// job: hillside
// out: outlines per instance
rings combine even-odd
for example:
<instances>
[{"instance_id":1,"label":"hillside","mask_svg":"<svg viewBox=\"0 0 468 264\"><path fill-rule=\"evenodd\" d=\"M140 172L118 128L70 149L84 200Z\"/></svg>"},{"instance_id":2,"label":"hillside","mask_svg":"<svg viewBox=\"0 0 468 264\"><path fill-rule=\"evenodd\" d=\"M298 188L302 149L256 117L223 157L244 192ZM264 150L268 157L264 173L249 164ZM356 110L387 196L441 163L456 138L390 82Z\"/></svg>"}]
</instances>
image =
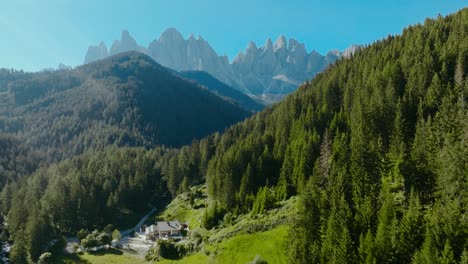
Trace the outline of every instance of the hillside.
<instances>
[{"instance_id":1,"label":"hillside","mask_svg":"<svg viewBox=\"0 0 468 264\"><path fill-rule=\"evenodd\" d=\"M91 149L102 149L107 145L128 146L156 146L154 145L179 146L190 143L195 138L201 138L216 131L222 131L233 123L243 120L249 114L241 108L174 74L145 55L134 52L128 52L74 69L42 73L28 74L21 78L16 78L4 85L9 90L1 94L0 107L0 133L13 134L24 144L45 153L48 160L55 161L83 153Z\"/></svg>"},{"instance_id":2,"label":"hillside","mask_svg":"<svg viewBox=\"0 0 468 264\"><path fill-rule=\"evenodd\" d=\"M455 14L426 20L424 25L415 25L404 29L402 35L390 36L358 51L347 59L341 60L281 102L232 127L214 141L214 148L208 162L200 170L205 171L208 196L211 201L201 223L208 229L226 225L227 215L236 218L246 214L261 215L293 196L299 195L299 213L290 235L294 237L288 249L289 263L425 263L434 259L439 263L465 263L468 258L468 223L465 218L468 207L468 179L467 175L468 139L467 81L468 69L468 9L464 9ZM192 153L199 149L200 145L191 145Z\"/></svg>"},{"instance_id":3,"label":"hillside","mask_svg":"<svg viewBox=\"0 0 468 264\"><path fill-rule=\"evenodd\" d=\"M450 261L466 263L468 256L468 223L465 218L468 207L468 179L467 175L468 139L467 81L468 63L468 8L444 18L427 19L424 24L407 27L400 36L390 36L359 51L348 59L341 60L274 107L260 113L227 131L223 136L207 168L208 195L226 212L261 212L292 195L299 194L301 198L300 218L295 222L289 255L292 263L423 263L427 260ZM212 214L214 223L220 214Z\"/></svg>"},{"instance_id":4,"label":"hillside","mask_svg":"<svg viewBox=\"0 0 468 264\"><path fill-rule=\"evenodd\" d=\"M291 229L290 224L296 211L297 199L293 198L278 204L276 208L262 214L247 214L239 215L227 214L220 225L215 228L207 228L204 224L205 213L211 202L207 197L206 186L195 186L175 197L165 209L147 224L152 224L156 221L175 219L189 224L191 230L186 240L176 243L186 250L181 250L178 257L171 259L160 258L160 263L248 263L259 257L270 263L287 263L288 230ZM146 257L152 257L151 250Z\"/></svg>"},{"instance_id":5,"label":"hillside","mask_svg":"<svg viewBox=\"0 0 468 264\"><path fill-rule=\"evenodd\" d=\"M229 258L227 254L247 250L251 254L255 249L242 247L250 240L270 255L269 239L282 237L286 229L279 224L287 223L290 241L275 259L281 262L286 255L288 263L466 263L468 259L468 179L467 175L468 141L468 30L468 8L446 17L438 17L404 29L401 35L387 37L340 60L281 102L228 129L222 134L216 133L179 149L111 148L86 154L40 170L28 179L4 188L0 197L3 214L7 214L10 237L15 243L12 254L17 259L28 255L37 260L47 239L76 232L80 228L101 228L110 222L117 223L146 208L144 202L163 201L190 190L190 186L205 183L207 190L204 205L193 210L168 211L164 218L183 218L209 231L207 238L202 235L198 250L183 260L206 261L208 256L245 262L245 255ZM128 77L126 69L133 63L101 65L104 60L85 68L94 73L93 80L112 75L111 81L127 80L136 87L152 78L144 69L136 71L139 80ZM38 101L26 104L38 109L50 102ZM139 90L128 88L129 94L138 94ZM66 80L73 83L83 81L78 78ZM20 104L29 101L27 97L16 102ZM142 108L140 118L147 119ZM7 127L16 127L12 119ZM181 202L182 194L173 203ZM55 90L63 89L57 84Z\"/></svg>"},{"instance_id":6,"label":"hillside","mask_svg":"<svg viewBox=\"0 0 468 264\"><path fill-rule=\"evenodd\" d=\"M258 103L251 98L245 94L231 87L215 78L206 72L200 71L183 71L179 73L184 77L188 79L193 80L202 85L219 96L231 101L238 103L242 107L250 111L261 111L264 107L263 105Z\"/></svg>"}]
</instances>

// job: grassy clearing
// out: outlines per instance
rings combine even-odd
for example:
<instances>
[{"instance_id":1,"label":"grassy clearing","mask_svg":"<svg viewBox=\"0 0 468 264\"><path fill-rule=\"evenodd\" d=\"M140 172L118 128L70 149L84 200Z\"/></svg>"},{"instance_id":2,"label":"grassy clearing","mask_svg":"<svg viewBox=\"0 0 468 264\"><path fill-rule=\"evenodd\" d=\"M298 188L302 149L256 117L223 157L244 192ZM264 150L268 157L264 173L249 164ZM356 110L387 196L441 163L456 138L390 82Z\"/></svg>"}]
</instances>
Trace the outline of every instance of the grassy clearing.
<instances>
[{"instance_id":1,"label":"grassy clearing","mask_svg":"<svg viewBox=\"0 0 468 264\"><path fill-rule=\"evenodd\" d=\"M252 261L258 255L259 255L270 264L276 264L287 263L286 249L287 235L288 234L286 226L281 226L269 231L268 231L236 236L215 246L217 252L221 252L215 256L216 263L246 263Z\"/></svg>"},{"instance_id":2,"label":"grassy clearing","mask_svg":"<svg viewBox=\"0 0 468 264\"><path fill-rule=\"evenodd\" d=\"M79 254L63 255L59 256L54 259L53 263L60 264L121 264L128 263L139 264L148 263L143 259L133 256L124 253L123 251L115 249L110 249L108 250L101 250L96 252L90 253Z\"/></svg>"},{"instance_id":3,"label":"grassy clearing","mask_svg":"<svg viewBox=\"0 0 468 264\"><path fill-rule=\"evenodd\" d=\"M253 260L258 255L259 255L270 264L278 264L287 263L286 246L288 233L285 225L274 228L273 230L251 234L238 235L220 243L212 244L206 246L204 252L200 252L186 257L180 260L164 260L157 263L170 264L200 264L211 263L230 264L247 263Z\"/></svg>"},{"instance_id":4,"label":"grassy clearing","mask_svg":"<svg viewBox=\"0 0 468 264\"><path fill-rule=\"evenodd\" d=\"M198 253L191 255L179 260L169 260L165 259L156 263L160 264L202 264L215 263L213 259L212 259L208 256L202 253Z\"/></svg>"}]
</instances>

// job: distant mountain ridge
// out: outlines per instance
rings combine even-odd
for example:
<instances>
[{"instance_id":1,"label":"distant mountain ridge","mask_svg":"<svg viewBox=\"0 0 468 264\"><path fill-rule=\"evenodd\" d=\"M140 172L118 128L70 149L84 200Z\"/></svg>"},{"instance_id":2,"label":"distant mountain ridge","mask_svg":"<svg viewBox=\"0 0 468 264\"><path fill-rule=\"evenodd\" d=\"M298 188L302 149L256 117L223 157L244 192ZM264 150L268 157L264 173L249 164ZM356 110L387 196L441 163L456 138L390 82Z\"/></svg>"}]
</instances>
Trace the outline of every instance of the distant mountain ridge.
<instances>
[{"instance_id":1,"label":"distant mountain ridge","mask_svg":"<svg viewBox=\"0 0 468 264\"><path fill-rule=\"evenodd\" d=\"M251 111L259 111L263 109L265 105L258 103L254 100L245 94L231 87L217 79L208 73L204 71L183 71L179 73L182 77L192 80L205 87L212 92L221 97L227 100L232 101L238 104L245 109Z\"/></svg>"},{"instance_id":2,"label":"distant mountain ridge","mask_svg":"<svg viewBox=\"0 0 468 264\"><path fill-rule=\"evenodd\" d=\"M362 46L354 45L343 52L337 51L330 51L326 55L322 55L315 51L307 52L304 44L294 39L287 40L285 36L280 36L274 43L269 38L262 47L258 47L254 42L250 42L245 51L239 53L230 64L228 56L219 56L209 43L199 35L196 39L192 33L187 40L175 28L169 28L161 34L160 38L153 41L146 48L140 45L132 38L127 30L123 31L120 40L114 41L109 52L105 44L101 42L98 46L90 46L85 57L85 64L108 56L131 50L140 51L150 56L160 64L178 71L205 71L230 86L242 92L267 104L277 101L286 95L292 92L304 81L312 78L342 56L348 57Z\"/></svg>"},{"instance_id":3,"label":"distant mountain ridge","mask_svg":"<svg viewBox=\"0 0 468 264\"><path fill-rule=\"evenodd\" d=\"M69 70L25 74L5 72L0 77L6 82L0 82L0 133L16 135L19 142L23 142L28 147L40 150L56 160L60 160L92 150L100 150L109 145L124 146L140 146L151 147L157 145L176 147L191 143L193 139L202 138L217 131L221 132L229 126L244 119L251 114L236 104L222 98L160 65L148 56L138 52L130 51Z\"/></svg>"}]
</instances>

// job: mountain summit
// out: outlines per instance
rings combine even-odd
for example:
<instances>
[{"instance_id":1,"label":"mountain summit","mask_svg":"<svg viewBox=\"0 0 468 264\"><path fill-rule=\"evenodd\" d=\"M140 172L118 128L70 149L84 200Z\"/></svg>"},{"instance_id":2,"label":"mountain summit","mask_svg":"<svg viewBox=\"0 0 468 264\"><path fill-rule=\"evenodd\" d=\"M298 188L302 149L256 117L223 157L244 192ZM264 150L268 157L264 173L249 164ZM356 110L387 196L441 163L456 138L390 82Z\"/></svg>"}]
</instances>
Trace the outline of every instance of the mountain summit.
<instances>
[{"instance_id":1,"label":"mountain summit","mask_svg":"<svg viewBox=\"0 0 468 264\"><path fill-rule=\"evenodd\" d=\"M205 71L230 86L268 104L276 101L295 90L299 84L313 77L342 55L339 51L329 53L324 56L314 51L308 53L304 44L294 39L288 39L281 34L273 44L271 39L267 40L264 46L260 47L250 41L245 51L240 51L231 64L226 56L219 56L209 43L200 36L196 38L192 33L187 40L174 28L169 28L161 34L159 38L151 42L147 48L138 45L136 41L131 37L128 31L124 30L121 39L114 42L109 52L110 55L131 50L139 51L150 56L160 64L178 71ZM85 57L85 64L106 57L107 48L101 42L101 46L90 46ZM353 46L342 54L348 57L357 50L359 46Z\"/></svg>"}]
</instances>

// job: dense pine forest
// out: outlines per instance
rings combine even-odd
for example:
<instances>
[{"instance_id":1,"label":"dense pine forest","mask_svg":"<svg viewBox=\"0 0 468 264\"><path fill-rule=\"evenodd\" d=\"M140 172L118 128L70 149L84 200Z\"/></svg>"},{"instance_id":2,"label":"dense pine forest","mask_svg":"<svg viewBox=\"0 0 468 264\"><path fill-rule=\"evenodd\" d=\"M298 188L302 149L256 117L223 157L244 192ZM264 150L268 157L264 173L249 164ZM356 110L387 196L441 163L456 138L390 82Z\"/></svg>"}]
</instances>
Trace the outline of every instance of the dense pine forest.
<instances>
[{"instance_id":1,"label":"dense pine forest","mask_svg":"<svg viewBox=\"0 0 468 264\"><path fill-rule=\"evenodd\" d=\"M45 155L48 163L58 161L84 153L89 150L101 150L109 145L124 146L139 146L152 147L159 145L178 147L191 143L194 138L200 138L217 131L221 131L233 123L241 121L250 114L235 104L218 97L194 83L182 78L172 71L158 64L146 55L135 52L127 52L104 60L79 67L72 70L64 70L26 74L20 72L2 71L4 80L0 84L0 133L12 135L27 146L39 151Z\"/></svg>"},{"instance_id":2,"label":"dense pine forest","mask_svg":"<svg viewBox=\"0 0 468 264\"><path fill-rule=\"evenodd\" d=\"M423 25L410 26L397 36L389 36L362 49L349 58L340 60L279 103L230 128L223 134L217 133L179 149L160 147L122 147L118 144L97 148L54 164L43 165L42 150L16 144L14 136L9 135L1 137L2 178L3 190L0 197L2 215L6 217L9 226L2 233L2 239L9 239L19 246L13 246L12 259L19 263L25 255L35 262L49 241L63 235L72 235L81 228L100 228L110 223L118 224L135 213L141 213L152 203L173 197L193 184L206 183L211 203L202 222L207 229L217 226L228 213L235 217L241 214L261 214L294 195L299 197L299 214L291 217L289 262L294 263L468 263L468 112L466 108L468 89L468 8L455 14L426 20Z\"/></svg>"},{"instance_id":3,"label":"dense pine forest","mask_svg":"<svg viewBox=\"0 0 468 264\"><path fill-rule=\"evenodd\" d=\"M231 211L235 214L250 211L258 212L275 206L276 202L294 195L301 196L301 213L292 224L290 262L298 263L466 263L468 259L468 166L468 112L466 108L468 89L468 10L464 9L456 14L443 18L427 19L424 24L407 27L400 36L390 36L373 44L358 52L352 58L341 60L277 105L234 127L223 135L208 166L207 181L210 196L218 202L214 211Z\"/></svg>"}]
</instances>

